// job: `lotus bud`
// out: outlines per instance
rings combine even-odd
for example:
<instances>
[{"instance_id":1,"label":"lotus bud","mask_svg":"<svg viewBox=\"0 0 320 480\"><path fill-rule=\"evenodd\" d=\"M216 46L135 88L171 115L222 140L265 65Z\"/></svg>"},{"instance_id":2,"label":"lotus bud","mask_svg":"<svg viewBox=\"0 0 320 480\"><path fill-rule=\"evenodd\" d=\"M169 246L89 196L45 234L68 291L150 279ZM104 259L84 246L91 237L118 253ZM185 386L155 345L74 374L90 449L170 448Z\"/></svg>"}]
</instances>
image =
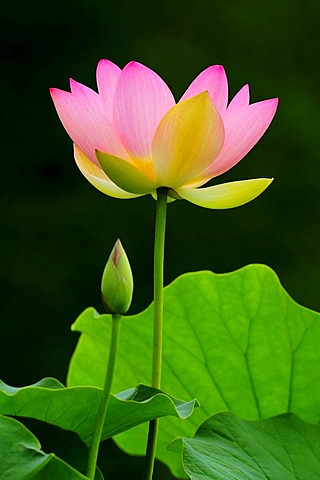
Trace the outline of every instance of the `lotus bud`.
<instances>
[{"instance_id":1,"label":"lotus bud","mask_svg":"<svg viewBox=\"0 0 320 480\"><path fill-rule=\"evenodd\" d=\"M131 303L133 291L133 279L130 265L127 256L119 239L116 242L108 260L103 273L101 286L102 300L107 312L114 314L123 314L127 312Z\"/></svg>"}]
</instances>

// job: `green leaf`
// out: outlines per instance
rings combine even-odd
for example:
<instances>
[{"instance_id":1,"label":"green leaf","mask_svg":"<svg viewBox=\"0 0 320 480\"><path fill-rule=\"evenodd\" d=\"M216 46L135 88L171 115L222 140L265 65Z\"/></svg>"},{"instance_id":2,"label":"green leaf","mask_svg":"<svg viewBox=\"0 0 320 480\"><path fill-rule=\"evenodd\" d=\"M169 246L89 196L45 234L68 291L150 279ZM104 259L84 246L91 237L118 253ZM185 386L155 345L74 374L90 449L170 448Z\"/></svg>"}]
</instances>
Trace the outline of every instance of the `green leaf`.
<instances>
[{"instance_id":1,"label":"green leaf","mask_svg":"<svg viewBox=\"0 0 320 480\"><path fill-rule=\"evenodd\" d=\"M190 418L183 422L169 417L161 420L157 457L169 466L176 476L184 475L179 455L165 449L175 436L192 437L201 423L207 418L216 413L229 410L246 419L259 419L277 415L290 411L299 415L306 421L318 422L320 418L320 315L299 305L293 301L282 287L277 276L270 268L260 265L252 265L231 273L218 275L210 272L200 272L183 275L166 288L164 294L164 339L162 389L186 400L196 396L201 405ZM107 357L111 326L111 318L107 315L99 315L92 309L87 309L74 324L73 329L82 333L70 366L68 378L69 385L101 385L105 374L105 361ZM114 384L115 392L139 382L150 383L151 373L153 305L140 314L123 319ZM119 446L131 454L144 454L146 430L143 426L115 437Z\"/></svg>"},{"instance_id":2,"label":"green leaf","mask_svg":"<svg viewBox=\"0 0 320 480\"><path fill-rule=\"evenodd\" d=\"M41 450L41 446L36 438L26 427L16 420L11 418L0 415L0 442L1 446L0 453L0 478L7 480L41 480L45 479L60 480L84 480L88 478L86 477L59 458L52 454L46 454Z\"/></svg>"},{"instance_id":3,"label":"green leaf","mask_svg":"<svg viewBox=\"0 0 320 480\"><path fill-rule=\"evenodd\" d=\"M168 447L182 453L183 463L186 472L192 480L314 480L318 480L320 475L320 426L308 424L292 414L287 414L260 421L244 421L232 413L226 412L211 417L201 425L194 438L184 438L176 440Z\"/></svg>"},{"instance_id":4,"label":"green leaf","mask_svg":"<svg viewBox=\"0 0 320 480\"><path fill-rule=\"evenodd\" d=\"M0 412L4 414L37 419L77 433L84 442L90 445L101 393L101 389L94 387L73 387L67 388L55 379L46 378L31 386L20 388L13 388L0 381ZM172 415L181 418L187 418L193 411L196 401L185 402L165 394L161 391L144 385L136 387L111 396L107 412L106 419L102 435L103 440L149 420L167 415Z\"/></svg>"}]
</instances>

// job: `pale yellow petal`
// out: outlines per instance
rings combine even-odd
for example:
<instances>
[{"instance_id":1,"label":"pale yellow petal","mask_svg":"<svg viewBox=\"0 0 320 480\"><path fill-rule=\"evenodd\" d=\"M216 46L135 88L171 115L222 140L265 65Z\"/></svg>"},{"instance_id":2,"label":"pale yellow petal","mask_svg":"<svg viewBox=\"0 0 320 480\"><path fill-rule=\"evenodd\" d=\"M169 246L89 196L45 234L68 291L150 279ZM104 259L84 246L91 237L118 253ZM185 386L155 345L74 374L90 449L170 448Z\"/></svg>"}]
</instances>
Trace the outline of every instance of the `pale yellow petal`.
<instances>
[{"instance_id":1,"label":"pale yellow petal","mask_svg":"<svg viewBox=\"0 0 320 480\"><path fill-rule=\"evenodd\" d=\"M227 183L205 188L196 189L187 187L176 189L176 192L184 199L201 207L213 209L226 209L240 206L249 202L261 194L271 183L274 179L261 178Z\"/></svg>"},{"instance_id":2,"label":"pale yellow petal","mask_svg":"<svg viewBox=\"0 0 320 480\"><path fill-rule=\"evenodd\" d=\"M88 159L80 149L75 145L74 148L74 155L77 165L81 172L90 183L96 188L103 193L115 198L124 199L128 199L138 197L142 195L137 194L133 194L128 192L121 189L110 180L106 175L101 168L97 167L92 161Z\"/></svg>"},{"instance_id":3,"label":"pale yellow petal","mask_svg":"<svg viewBox=\"0 0 320 480\"><path fill-rule=\"evenodd\" d=\"M219 153L222 147L224 139L224 129L222 121L208 93L203 92L198 95L180 102L169 110L160 123L157 129L153 140L152 151L155 173L155 180L158 185L177 188L189 183L203 172Z\"/></svg>"}]
</instances>

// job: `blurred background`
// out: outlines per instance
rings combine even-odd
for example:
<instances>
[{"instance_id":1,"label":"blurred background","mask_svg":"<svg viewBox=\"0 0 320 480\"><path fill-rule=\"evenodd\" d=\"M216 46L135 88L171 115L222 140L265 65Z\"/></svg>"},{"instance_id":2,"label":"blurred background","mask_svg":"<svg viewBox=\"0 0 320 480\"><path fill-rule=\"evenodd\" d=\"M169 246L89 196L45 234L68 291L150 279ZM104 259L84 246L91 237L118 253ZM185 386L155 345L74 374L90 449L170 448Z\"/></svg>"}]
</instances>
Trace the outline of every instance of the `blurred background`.
<instances>
[{"instance_id":1,"label":"blurred background","mask_svg":"<svg viewBox=\"0 0 320 480\"><path fill-rule=\"evenodd\" d=\"M131 262L135 280L135 291L131 314L144 309L152 300L152 261L155 203L151 196L129 201L112 199L95 190L82 176L73 162L72 144L59 121L47 90L53 86L67 90L69 76L95 89L95 68L99 59L107 57L122 67L132 59L142 62L156 71L168 83L177 99L201 70L212 64L223 64L228 74L231 98L246 82L250 84L252 101L280 97L278 113L264 137L243 161L216 181L221 182L258 177L275 177L274 183L260 198L240 208L222 211L206 210L181 201L169 205L166 253L166 285L183 272L209 269L218 273L229 272L250 263L265 263L276 271L283 285L296 301L312 309L320 310L320 252L319 83L319 38L320 2L316 0L253 1L248 0L150 1L55 0L52 4L31 1L4 2L1 8L1 102L2 106L1 125L2 174L1 191L1 270L0 275L1 309L0 377L11 386L24 386L46 376L54 376L64 383L68 364L79 335L70 332L70 326L83 309L91 305L102 312L100 300L100 279L106 261L116 239L121 238ZM139 478L141 460L115 455L115 446L107 445L113 451L111 470L118 471L114 478L128 478L128 470L120 474L117 465L129 465L131 478ZM159 465L158 478L171 478Z\"/></svg>"}]
</instances>

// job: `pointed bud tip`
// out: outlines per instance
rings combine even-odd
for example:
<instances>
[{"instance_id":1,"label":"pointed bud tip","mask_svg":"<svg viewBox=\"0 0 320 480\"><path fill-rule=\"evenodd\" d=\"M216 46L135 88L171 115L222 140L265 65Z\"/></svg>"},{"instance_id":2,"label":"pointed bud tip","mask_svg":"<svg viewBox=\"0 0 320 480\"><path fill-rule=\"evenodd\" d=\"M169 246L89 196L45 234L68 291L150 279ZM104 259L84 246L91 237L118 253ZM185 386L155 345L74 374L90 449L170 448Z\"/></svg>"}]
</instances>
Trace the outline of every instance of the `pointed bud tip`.
<instances>
[{"instance_id":1,"label":"pointed bud tip","mask_svg":"<svg viewBox=\"0 0 320 480\"><path fill-rule=\"evenodd\" d=\"M122 253L124 250L122 245L120 239L117 239L117 240L111 253L110 258L112 258L114 264L116 267L118 263Z\"/></svg>"}]
</instances>

